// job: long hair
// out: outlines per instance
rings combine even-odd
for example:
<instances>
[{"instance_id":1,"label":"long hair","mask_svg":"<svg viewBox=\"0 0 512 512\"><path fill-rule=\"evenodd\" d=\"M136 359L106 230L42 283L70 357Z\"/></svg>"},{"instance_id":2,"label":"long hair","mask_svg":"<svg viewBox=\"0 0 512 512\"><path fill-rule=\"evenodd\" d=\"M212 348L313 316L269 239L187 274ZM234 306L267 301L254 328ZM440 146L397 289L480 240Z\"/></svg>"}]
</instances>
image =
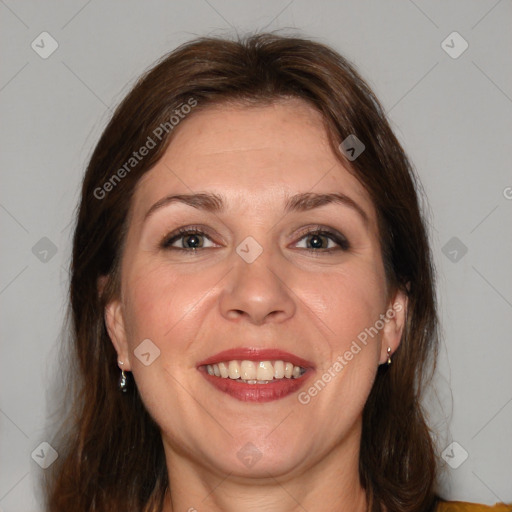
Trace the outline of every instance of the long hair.
<instances>
[{"instance_id":1,"label":"long hair","mask_svg":"<svg viewBox=\"0 0 512 512\"><path fill-rule=\"evenodd\" d=\"M167 471L159 428L146 411L134 382L126 395L117 389L119 374L115 352L104 323L104 305L119 293L120 266L132 195L139 179L159 161L179 126L172 122L187 105L196 110L223 103L252 104L270 103L285 98L300 98L321 112L335 155L368 191L377 211L381 248L387 281L393 290L402 289L408 296L408 309L402 341L389 368L380 367L363 413L359 474L372 511L425 512L435 504L436 462L433 440L420 403L423 389L433 373L437 354L438 330L433 267L425 221L420 204L421 186L375 95L349 62L331 48L308 39L270 34L258 34L235 41L218 38L200 38L178 47L145 73L117 108L92 154L84 177L73 242L70 289L70 317L76 386L72 390L72 407L57 446L60 456L46 485L49 512L109 512L114 510L159 512L168 488ZM349 161L339 149L339 144L353 134L365 144L365 150L355 161ZM145 158L135 161L133 153L143 146L152 146ZM108 276L106 288L99 290L98 283L102 276Z\"/></svg>"}]
</instances>

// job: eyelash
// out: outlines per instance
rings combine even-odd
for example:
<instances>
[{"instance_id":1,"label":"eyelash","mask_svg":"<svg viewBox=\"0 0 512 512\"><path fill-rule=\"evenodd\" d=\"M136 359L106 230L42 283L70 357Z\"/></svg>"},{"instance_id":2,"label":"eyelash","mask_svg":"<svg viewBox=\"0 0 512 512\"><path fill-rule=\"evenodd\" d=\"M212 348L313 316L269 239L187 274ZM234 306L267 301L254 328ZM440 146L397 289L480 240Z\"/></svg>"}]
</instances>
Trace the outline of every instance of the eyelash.
<instances>
[{"instance_id":1,"label":"eyelash","mask_svg":"<svg viewBox=\"0 0 512 512\"><path fill-rule=\"evenodd\" d=\"M338 250L347 251L351 248L350 244L346 238L336 232L322 226L315 226L306 230L301 233L298 240L299 241L309 235L316 235L325 236L340 246L338 248L320 249L310 249L312 248L304 249L311 253L331 253ZM204 232L202 227L198 226L191 226L189 227L183 227L166 236L163 240L160 245L162 249L184 251L190 253L195 253L204 249L208 249L208 247L204 248L194 248L172 247L172 244L178 240L188 235L200 235L208 237L211 240L207 233Z\"/></svg>"}]
</instances>

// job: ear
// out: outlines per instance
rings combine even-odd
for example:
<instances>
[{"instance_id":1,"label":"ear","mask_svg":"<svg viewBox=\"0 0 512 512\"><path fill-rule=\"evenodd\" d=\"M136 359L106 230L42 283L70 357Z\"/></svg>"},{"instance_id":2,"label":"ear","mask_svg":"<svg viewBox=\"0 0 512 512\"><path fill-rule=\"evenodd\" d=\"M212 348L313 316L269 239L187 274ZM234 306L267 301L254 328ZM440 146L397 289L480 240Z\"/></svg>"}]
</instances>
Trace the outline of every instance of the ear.
<instances>
[{"instance_id":1,"label":"ear","mask_svg":"<svg viewBox=\"0 0 512 512\"><path fill-rule=\"evenodd\" d=\"M381 343L381 351L379 363L382 364L386 363L388 358L388 347L391 347L391 356L397 350L400 344L407 316L408 299L406 294L403 290L398 290L388 305L385 315L385 323L382 334Z\"/></svg>"},{"instance_id":2,"label":"ear","mask_svg":"<svg viewBox=\"0 0 512 512\"><path fill-rule=\"evenodd\" d=\"M104 313L105 324L110 338L118 355L118 362L123 364L119 366L121 370L131 371L131 364L129 354L130 353L126 334L125 323L122 304L120 300L114 299L106 305Z\"/></svg>"}]
</instances>

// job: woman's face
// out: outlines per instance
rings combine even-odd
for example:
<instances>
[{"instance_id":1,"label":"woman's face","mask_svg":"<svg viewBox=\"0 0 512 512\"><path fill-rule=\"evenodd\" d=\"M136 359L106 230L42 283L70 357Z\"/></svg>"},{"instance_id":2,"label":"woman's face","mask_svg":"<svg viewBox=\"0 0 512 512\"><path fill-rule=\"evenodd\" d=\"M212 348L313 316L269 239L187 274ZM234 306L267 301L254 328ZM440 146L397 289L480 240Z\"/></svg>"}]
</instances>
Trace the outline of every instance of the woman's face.
<instances>
[{"instance_id":1,"label":"woman's face","mask_svg":"<svg viewBox=\"0 0 512 512\"><path fill-rule=\"evenodd\" d=\"M121 273L121 296L107 306L106 323L124 370L132 371L144 405L161 429L168 464L240 476L295 475L340 454L357 464L362 410L372 386L378 365L386 361L388 346L394 352L399 344L406 305L402 294L391 295L385 279L375 209L367 192L332 153L320 115L301 100L287 100L269 106L243 107L221 105L195 112L176 129L175 137L161 160L139 182L133 199Z\"/></svg>"}]
</instances>

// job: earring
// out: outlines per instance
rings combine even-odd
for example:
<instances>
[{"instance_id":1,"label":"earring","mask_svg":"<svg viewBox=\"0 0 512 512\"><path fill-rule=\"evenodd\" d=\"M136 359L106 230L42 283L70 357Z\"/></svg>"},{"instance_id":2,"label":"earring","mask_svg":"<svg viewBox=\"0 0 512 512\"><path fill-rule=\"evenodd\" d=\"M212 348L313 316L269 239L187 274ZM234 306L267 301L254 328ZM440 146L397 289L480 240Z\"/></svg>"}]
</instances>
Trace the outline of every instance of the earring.
<instances>
[{"instance_id":1,"label":"earring","mask_svg":"<svg viewBox=\"0 0 512 512\"><path fill-rule=\"evenodd\" d=\"M391 365L392 362L391 357L391 347L388 347L387 352L388 356L387 363L388 366Z\"/></svg>"},{"instance_id":2,"label":"earring","mask_svg":"<svg viewBox=\"0 0 512 512\"><path fill-rule=\"evenodd\" d=\"M121 392L126 393L128 390L128 380L124 370L121 370L121 375L118 382L118 386ZM118 361L119 366L124 364L124 363L120 361Z\"/></svg>"}]
</instances>

